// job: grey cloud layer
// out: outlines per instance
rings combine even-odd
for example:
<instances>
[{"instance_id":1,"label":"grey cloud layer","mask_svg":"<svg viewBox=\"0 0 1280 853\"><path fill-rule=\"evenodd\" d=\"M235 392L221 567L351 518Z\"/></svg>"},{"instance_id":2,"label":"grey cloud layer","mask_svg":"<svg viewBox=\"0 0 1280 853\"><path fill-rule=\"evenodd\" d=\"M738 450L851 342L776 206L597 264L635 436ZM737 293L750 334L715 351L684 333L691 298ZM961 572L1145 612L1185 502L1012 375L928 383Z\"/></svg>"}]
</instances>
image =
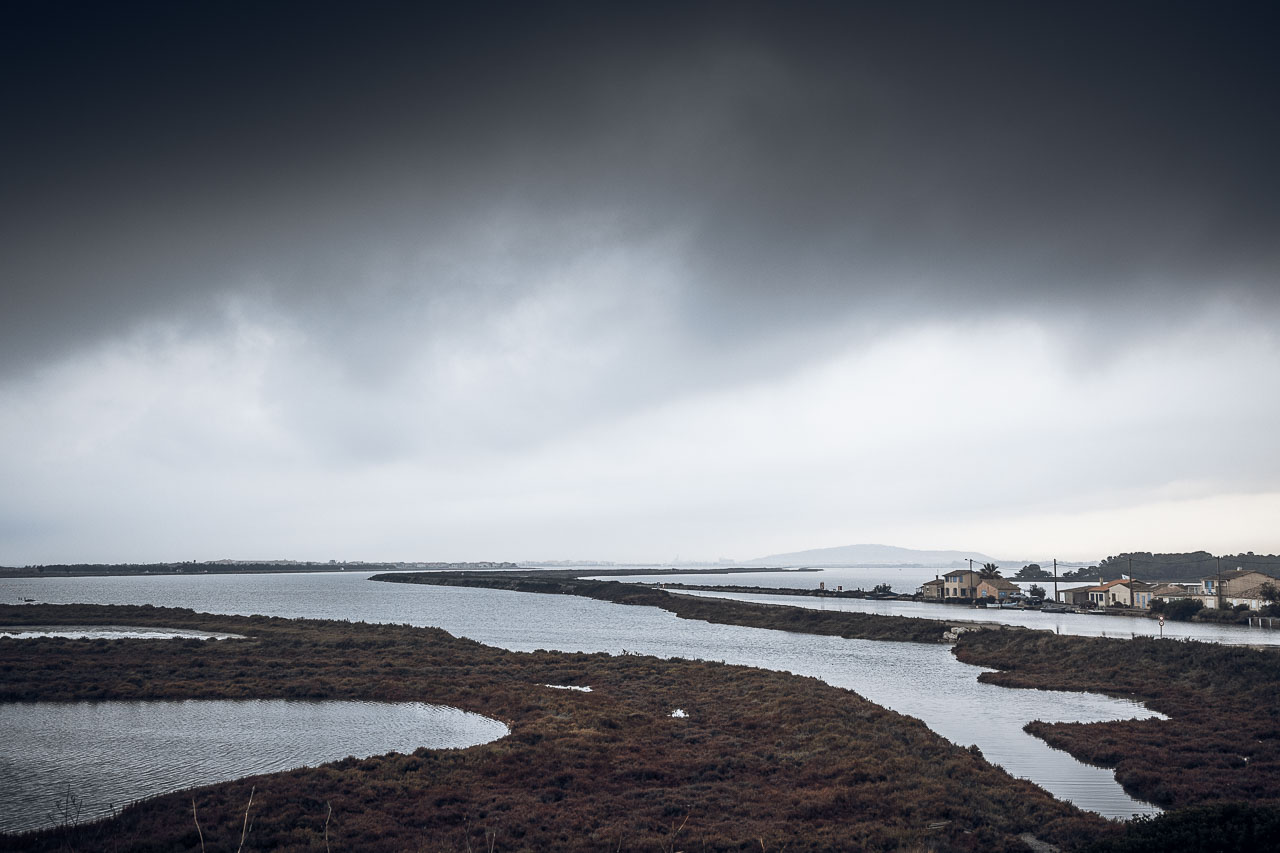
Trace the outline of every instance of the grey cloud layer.
<instances>
[{"instance_id":1,"label":"grey cloud layer","mask_svg":"<svg viewBox=\"0 0 1280 853\"><path fill-rule=\"evenodd\" d=\"M741 341L862 318L869 327L937 314L1075 314L1086 319L1198 310L1206 296L1225 296L1275 316L1280 189L1272 159L1280 141L1273 10L1208 4L814 4L798 9L720 4L622 9L583 5L484 7L442 15L394 5L353 8L247 4L87 6L66 14L35 3L8 11L5 94L11 116L2 211L0 357L8 374L126 329L139 319L206 317L227 293L247 293L333 340L336 354L358 373L395 363L422 335L484 319L488 308L529 296L583 257L622 246L640 257L657 245L669 252L666 341L696 358ZM645 288L645 269L619 272L628 287Z\"/></svg>"}]
</instances>

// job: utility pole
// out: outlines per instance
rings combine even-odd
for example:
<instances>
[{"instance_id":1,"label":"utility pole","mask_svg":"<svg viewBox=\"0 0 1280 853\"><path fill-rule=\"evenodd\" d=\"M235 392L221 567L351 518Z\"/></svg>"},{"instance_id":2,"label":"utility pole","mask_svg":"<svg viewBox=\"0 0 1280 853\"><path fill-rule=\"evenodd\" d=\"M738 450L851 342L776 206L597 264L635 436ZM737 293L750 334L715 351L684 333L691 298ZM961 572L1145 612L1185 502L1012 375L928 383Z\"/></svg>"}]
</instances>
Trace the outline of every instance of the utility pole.
<instances>
[{"instance_id":1,"label":"utility pole","mask_svg":"<svg viewBox=\"0 0 1280 853\"><path fill-rule=\"evenodd\" d=\"M1058 603L1058 578L1057 561L1055 557L1053 561L1054 583L1054 602Z\"/></svg>"},{"instance_id":2,"label":"utility pole","mask_svg":"<svg viewBox=\"0 0 1280 853\"><path fill-rule=\"evenodd\" d=\"M1128 554L1128 588L1130 599L1129 605L1130 607L1134 606L1133 581L1132 568L1132 555Z\"/></svg>"},{"instance_id":3,"label":"utility pole","mask_svg":"<svg viewBox=\"0 0 1280 853\"><path fill-rule=\"evenodd\" d=\"M1216 592L1217 608L1221 611L1223 603L1222 585L1221 578L1221 555L1216 558L1217 564L1217 571Z\"/></svg>"}]
</instances>

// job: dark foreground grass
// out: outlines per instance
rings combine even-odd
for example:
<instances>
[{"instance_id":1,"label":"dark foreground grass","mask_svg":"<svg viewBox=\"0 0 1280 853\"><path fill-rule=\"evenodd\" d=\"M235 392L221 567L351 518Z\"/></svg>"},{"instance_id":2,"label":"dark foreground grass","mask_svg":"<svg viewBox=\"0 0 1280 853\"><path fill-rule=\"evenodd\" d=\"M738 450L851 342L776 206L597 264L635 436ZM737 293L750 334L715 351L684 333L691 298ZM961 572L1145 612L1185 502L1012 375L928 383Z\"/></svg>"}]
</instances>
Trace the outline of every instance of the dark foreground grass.
<instances>
[{"instance_id":1,"label":"dark foreground grass","mask_svg":"<svg viewBox=\"0 0 1280 853\"><path fill-rule=\"evenodd\" d=\"M1017 836L1028 832L1071 850L1117 834L1115 825L1061 802L936 735L921 724L818 680L716 663L596 654L513 653L453 637L437 629L255 617L210 616L172 608L76 606L0 607L0 623L161 625L243 634L245 640L0 640L0 699L7 701L108 699L241 698L362 699L443 703L495 717L512 727L509 737L475 748L388 755L251 778L146 800L107 822L0 839L0 849L20 850L233 850L238 845L252 788L254 798L245 850L838 850L1025 851ZM592 686L591 694L549 689L545 684ZM688 718L669 716L678 706ZM193 796L201 828L192 818Z\"/></svg>"},{"instance_id":2,"label":"dark foreground grass","mask_svg":"<svg viewBox=\"0 0 1280 853\"><path fill-rule=\"evenodd\" d=\"M1264 853L1280 848L1280 807L1234 803L1218 803L1211 805L1188 808L1156 816L1141 817L1126 825L1124 833L1118 837L1110 837L1086 848L1086 853L1162 853L1194 851L1211 851L1215 853Z\"/></svg>"},{"instance_id":3,"label":"dark foreground grass","mask_svg":"<svg viewBox=\"0 0 1280 853\"><path fill-rule=\"evenodd\" d=\"M370 579L387 582L472 587L536 593L577 595L619 604L653 606L669 611L681 618L718 623L860 639L939 643L952 623L931 619L821 610L670 593L662 589L614 581L603 581L567 576L563 573L515 572L485 573L472 572L384 573ZM993 624L992 628L1008 627Z\"/></svg>"},{"instance_id":4,"label":"dark foreground grass","mask_svg":"<svg viewBox=\"0 0 1280 853\"><path fill-rule=\"evenodd\" d=\"M1131 795L1171 808L1233 802L1280 807L1280 650L1145 638L1123 640L1030 633L990 633L964 634L954 651L960 660L1001 670L979 676L982 680L1008 686L1100 692L1142 700L1171 719L1098 723L1031 723L1027 730L1084 761L1115 769L1117 778Z\"/></svg>"}]
</instances>

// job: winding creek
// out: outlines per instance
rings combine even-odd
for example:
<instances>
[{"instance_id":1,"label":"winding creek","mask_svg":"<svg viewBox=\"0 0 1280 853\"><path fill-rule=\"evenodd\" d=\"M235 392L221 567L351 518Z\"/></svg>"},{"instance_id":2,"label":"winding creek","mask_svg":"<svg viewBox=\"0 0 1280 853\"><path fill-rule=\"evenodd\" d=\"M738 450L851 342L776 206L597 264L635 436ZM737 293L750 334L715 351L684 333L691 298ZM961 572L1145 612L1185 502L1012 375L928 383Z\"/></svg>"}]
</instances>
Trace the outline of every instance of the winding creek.
<instances>
[{"instance_id":1,"label":"winding creek","mask_svg":"<svg viewBox=\"0 0 1280 853\"><path fill-rule=\"evenodd\" d=\"M1158 811L1125 795L1109 771L1083 764L1021 731L1032 719L1091 721L1155 716L1140 704L1092 694L1012 689L977 682L978 668L957 662L947 646L842 639L682 620L656 608L616 605L584 598L476 589L367 582L368 573L316 573L309 574L0 579L0 601L13 602L28 598L44 603L151 604L224 614L252 614L435 626L454 634L515 651L549 650L644 654L718 660L811 676L856 692L888 708L920 718L935 731L961 745L977 744L987 758L1016 776L1028 778L1064 800L1114 818ZM6 757L25 748L22 736L9 738L0 751ZM319 763L352 753L344 750L341 755L311 758L300 763ZM278 729L298 728L285 717Z\"/></svg>"}]
</instances>

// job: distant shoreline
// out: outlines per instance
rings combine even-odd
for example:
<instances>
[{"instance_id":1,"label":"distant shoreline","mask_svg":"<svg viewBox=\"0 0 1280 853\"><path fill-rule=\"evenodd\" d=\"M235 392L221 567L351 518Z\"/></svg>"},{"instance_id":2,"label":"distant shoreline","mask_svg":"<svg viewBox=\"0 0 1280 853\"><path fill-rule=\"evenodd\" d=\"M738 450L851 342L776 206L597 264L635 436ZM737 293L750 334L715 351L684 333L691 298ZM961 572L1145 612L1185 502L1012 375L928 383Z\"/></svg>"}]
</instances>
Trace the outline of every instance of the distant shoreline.
<instances>
[{"instance_id":1,"label":"distant shoreline","mask_svg":"<svg viewBox=\"0 0 1280 853\"><path fill-rule=\"evenodd\" d=\"M623 576L645 575L816 572L821 570L815 567L791 568L726 567L655 568L650 566L613 567L533 568L510 562L418 563L304 563L300 562L262 563L200 563L188 562L151 564L82 564L17 567L0 567L0 578L147 576L340 572L513 571L527 572L542 577Z\"/></svg>"}]
</instances>

